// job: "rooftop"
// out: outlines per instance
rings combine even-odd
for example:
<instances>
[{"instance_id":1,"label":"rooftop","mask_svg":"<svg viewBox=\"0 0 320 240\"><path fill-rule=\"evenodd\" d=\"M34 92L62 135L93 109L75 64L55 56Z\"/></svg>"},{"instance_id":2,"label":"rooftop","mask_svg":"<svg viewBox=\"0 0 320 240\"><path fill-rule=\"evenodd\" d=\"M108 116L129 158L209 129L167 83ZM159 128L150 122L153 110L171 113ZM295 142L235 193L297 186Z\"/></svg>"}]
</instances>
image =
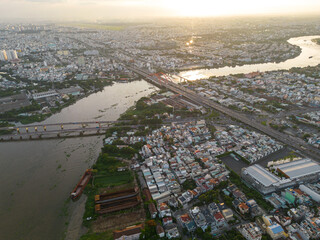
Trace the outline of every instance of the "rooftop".
<instances>
[{"instance_id":1,"label":"rooftop","mask_svg":"<svg viewBox=\"0 0 320 240\"><path fill-rule=\"evenodd\" d=\"M256 164L247 168L246 167L245 173L247 173L251 175L251 177L252 177L262 184L267 187L280 181L280 179L274 175L269 172L259 165Z\"/></svg>"},{"instance_id":2,"label":"rooftop","mask_svg":"<svg viewBox=\"0 0 320 240\"><path fill-rule=\"evenodd\" d=\"M284 173L290 178L292 179L301 177L312 174L319 173L320 173L320 165L310 159L301 159L303 160L299 160L283 164L277 166L279 170L280 170Z\"/></svg>"},{"instance_id":3,"label":"rooftop","mask_svg":"<svg viewBox=\"0 0 320 240\"><path fill-rule=\"evenodd\" d=\"M283 228L279 225L277 224L273 224L275 225L272 225L269 227L275 235L276 234L283 232Z\"/></svg>"}]
</instances>

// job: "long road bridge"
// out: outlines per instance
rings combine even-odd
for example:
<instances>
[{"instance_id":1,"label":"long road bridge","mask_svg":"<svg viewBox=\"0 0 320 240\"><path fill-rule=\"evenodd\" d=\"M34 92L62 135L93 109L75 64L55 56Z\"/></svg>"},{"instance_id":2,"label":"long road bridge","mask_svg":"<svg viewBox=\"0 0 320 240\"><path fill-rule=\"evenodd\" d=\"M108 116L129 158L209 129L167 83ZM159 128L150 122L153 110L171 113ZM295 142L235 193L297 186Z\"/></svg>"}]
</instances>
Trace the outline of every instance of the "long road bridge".
<instances>
[{"instance_id":1,"label":"long road bridge","mask_svg":"<svg viewBox=\"0 0 320 240\"><path fill-rule=\"evenodd\" d=\"M21 129L26 129L26 130L30 128L38 129L36 128L42 128L46 129L48 127L56 126L60 126L63 130L63 126L74 125L72 126L79 125L77 126L82 125L80 126L84 127L89 124L97 124L100 126L104 124L111 124L123 122L129 122L127 121L86 121L82 122L70 122L52 123L48 123L46 124L42 123L36 124L26 125L11 127L0 127L0 130L15 130L19 131Z\"/></svg>"},{"instance_id":2,"label":"long road bridge","mask_svg":"<svg viewBox=\"0 0 320 240\"><path fill-rule=\"evenodd\" d=\"M54 123L42 124L44 123L11 127L1 127L0 130L4 131L8 131L8 134L2 135L0 137L0 141L32 140L39 139L44 139L48 138L61 137L89 136L96 135L105 134L106 130L111 127L116 126L116 123L124 123L120 127L128 127L135 128L140 125L126 125L127 121L87 121L85 122L72 122Z\"/></svg>"},{"instance_id":3,"label":"long road bridge","mask_svg":"<svg viewBox=\"0 0 320 240\"><path fill-rule=\"evenodd\" d=\"M110 127L118 127L139 128L145 125L133 125L127 120L122 120L120 121L97 121L93 122L89 121L85 122L72 122L56 123L44 124L40 123L38 124L26 125L18 127L1 127L0 130L5 130L11 132L4 135L0 135L0 142L34 140L41 140L59 138L84 137L89 136L100 135L104 135ZM186 119L172 119L165 121L162 125L170 125L174 122L178 122L182 123L200 120L197 118L188 118Z\"/></svg>"},{"instance_id":4,"label":"long road bridge","mask_svg":"<svg viewBox=\"0 0 320 240\"><path fill-rule=\"evenodd\" d=\"M162 87L166 88L181 95L190 100L200 105L207 107L212 108L237 120L265 134L270 136L275 139L287 145L316 160L320 161L320 150L306 143L302 139L281 133L271 128L253 120L243 114L239 113L221 105L205 97L199 95L195 92L191 90L173 82L164 77L158 76L153 75L143 70L128 66L127 67L128 69L140 75L153 84Z\"/></svg>"}]
</instances>

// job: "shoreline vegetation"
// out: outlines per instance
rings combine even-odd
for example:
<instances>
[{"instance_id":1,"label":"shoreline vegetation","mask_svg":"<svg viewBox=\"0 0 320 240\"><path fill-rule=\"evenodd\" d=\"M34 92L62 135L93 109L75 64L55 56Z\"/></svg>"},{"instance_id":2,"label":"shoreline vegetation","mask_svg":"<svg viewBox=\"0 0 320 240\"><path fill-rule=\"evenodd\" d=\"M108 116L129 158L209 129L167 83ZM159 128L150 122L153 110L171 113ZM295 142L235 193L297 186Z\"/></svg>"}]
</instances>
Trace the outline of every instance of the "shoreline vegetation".
<instances>
[{"instance_id":1,"label":"shoreline vegetation","mask_svg":"<svg viewBox=\"0 0 320 240\"><path fill-rule=\"evenodd\" d=\"M320 38L316 38L311 41L315 43L318 45L320 45Z\"/></svg>"},{"instance_id":2,"label":"shoreline vegetation","mask_svg":"<svg viewBox=\"0 0 320 240\"><path fill-rule=\"evenodd\" d=\"M137 173L130 169L130 164L132 159L136 160L140 160L139 151L146 142L139 142L127 145L118 138L110 144L104 144L100 154L96 162L92 167L94 170L94 176L85 189L84 193L87 197L85 208L85 212L83 216L83 225L88 229L87 233L81 236L80 240L84 240L113 239L112 230L123 228L130 225L144 223L148 218L148 210L146 209L147 203L142 201L142 203L130 209L122 210L118 212L100 215L95 212L95 195L105 193L110 193L128 188L141 187L137 177ZM134 106L130 108L118 118L121 120L129 120L131 124L142 124L144 125L135 130L134 136L144 136L150 133L154 129L158 128L163 121L164 115L174 112L172 108L168 107L162 103L157 103L150 105L144 103L149 97L143 97L138 100ZM128 127L122 127L120 124L109 129L106 133L106 138L116 135L119 138L126 135L132 129ZM127 224L122 222L110 229L110 224L108 220L111 216L113 220L119 218ZM199 113L195 111L191 113L185 110L179 110L182 116L187 116ZM104 231L97 231L97 225L102 224L101 222L108 226ZM141 217L131 219L133 214ZM152 227L146 231L155 231L155 228ZM125 168L125 171L118 171L119 168ZM141 199L145 199L141 192ZM122 219L126 216L127 222Z\"/></svg>"},{"instance_id":3,"label":"shoreline vegetation","mask_svg":"<svg viewBox=\"0 0 320 240\"><path fill-rule=\"evenodd\" d=\"M63 104L56 102L56 107L51 107L47 113L40 113L42 106L32 99L31 105L17 109L11 110L0 114L1 121L6 122L15 122L15 123L19 122L22 124L29 124L37 122L40 122L45 120L54 114L59 112L65 108L70 106L80 100L100 91L103 91L105 87L113 85L116 81L112 80L89 80L84 82L72 80L61 83L55 85L56 89L61 89L69 87L75 84L82 88L85 93L79 96L75 96L69 95L69 99L63 99ZM45 89L42 88L38 90L44 91L49 90L48 86L44 86Z\"/></svg>"},{"instance_id":4,"label":"shoreline vegetation","mask_svg":"<svg viewBox=\"0 0 320 240\"><path fill-rule=\"evenodd\" d=\"M181 67L178 69L176 69L180 72L190 71L195 70L211 70L228 67L234 68L235 67L241 67L247 65L263 64L274 63L279 63L284 62L288 60L293 59L297 57L301 54L302 51L300 47L299 48L300 50L292 56L289 58L281 58L277 59L274 61L257 61L238 63L234 63L232 64L226 63L219 65L218 64L211 66L206 65L196 66L195 65L191 66ZM171 73L175 74L175 71L168 71ZM318 44L320 44L320 38L319 40L318 38L319 42Z\"/></svg>"}]
</instances>

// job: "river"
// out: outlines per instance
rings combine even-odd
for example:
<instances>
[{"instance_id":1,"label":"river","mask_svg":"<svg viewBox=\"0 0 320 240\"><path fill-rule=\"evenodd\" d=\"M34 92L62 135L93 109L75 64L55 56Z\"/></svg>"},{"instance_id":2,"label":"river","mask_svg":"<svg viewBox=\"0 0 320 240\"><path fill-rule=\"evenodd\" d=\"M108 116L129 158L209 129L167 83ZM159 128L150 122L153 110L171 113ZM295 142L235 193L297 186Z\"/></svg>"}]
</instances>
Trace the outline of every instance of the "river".
<instances>
[{"instance_id":1,"label":"river","mask_svg":"<svg viewBox=\"0 0 320 240\"><path fill-rule=\"evenodd\" d=\"M97 157L102 146L102 136L75 138L70 139L0 143L0 239L15 240L38 240L42 239L51 240L61 239L66 228L68 217L64 216L72 203L66 203L70 192L74 187L85 170L93 164ZM153 92L155 88L144 80L128 83L116 83L111 86L105 87L103 91L91 95L66 108L43 122L47 123L82 121L115 120L128 108L133 105L135 101ZM240 73L248 73L254 71L266 71L282 69L287 69L294 67L314 66L320 63L320 47L311 41L315 36L309 37L290 38L289 43L301 46L302 52L298 57L279 63L271 63L219 68L215 69L204 69L181 72L180 75L191 80L213 76L217 76Z\"/></svg>"},{"instance_id":2,"label":"river","mask_svg":"<svg viewBox=\"0 0 320 240\"><path fill-rule=\"evenodd\" d=\"M54 240L61 239L66 228L68 216L65 216L70 205L78 203L67 202L70 193L86 169L94 163L101 149L103 136L37 141L16 142L8 143L0 143L0 239L13 240L35 240L39 239ZM105 87L103 91L91 95L66 108L44 121L46 123L82 121L115 120L139 99L153 92L156 88L143 80L129 83L116 83L111 86Z\"/></svg>"},{"instance_id":3,"label":"river","mask_svg":"<svg viewBox=\"0 0 320 240\"><path fill-rule=\"evenodd\" d=\"M265 71L282 70L287 70L293 67L300 67L315 66L320 63L320 46L311 40L315 38L320 38L320 36L304 36L302 37L292 38L287 41L291 44L299 46L301 49L301 54L295 58L286 60L286 61L278 63L273 63L251 64L241 66L229 67L216 68L208 69L201 69L185 71L180 72L179 76L183 77L189 80L196 80L201 79L208 78L212 76L223 76L231 74L238 74L242 73L244 74L256 71L265 72Z\"/></svg>"}]
</instances>

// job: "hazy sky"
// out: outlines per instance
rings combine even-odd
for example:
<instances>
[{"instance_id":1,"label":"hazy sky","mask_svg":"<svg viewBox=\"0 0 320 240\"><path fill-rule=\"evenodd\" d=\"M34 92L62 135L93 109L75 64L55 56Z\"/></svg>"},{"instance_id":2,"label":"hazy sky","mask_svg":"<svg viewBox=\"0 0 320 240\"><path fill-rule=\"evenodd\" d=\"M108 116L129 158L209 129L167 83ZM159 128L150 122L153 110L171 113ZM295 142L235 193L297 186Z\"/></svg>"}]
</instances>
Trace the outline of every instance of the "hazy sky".
<instances>
[{"instance_id":1,"label":"hazy sky","mask_svg":"<svg viewBox=\"0 0 320 240\"><path fill-rule=\"evenodd\" d=\"M242 15L250 14L289 13L306 13L311 12L320 14L320 0L0 0L0 7L1 11L0 18L4 18L8 19L13 18L50 19L86 20L121 18L119 19L171 16L201 16Z\"/></svg>"}]
</instances>

